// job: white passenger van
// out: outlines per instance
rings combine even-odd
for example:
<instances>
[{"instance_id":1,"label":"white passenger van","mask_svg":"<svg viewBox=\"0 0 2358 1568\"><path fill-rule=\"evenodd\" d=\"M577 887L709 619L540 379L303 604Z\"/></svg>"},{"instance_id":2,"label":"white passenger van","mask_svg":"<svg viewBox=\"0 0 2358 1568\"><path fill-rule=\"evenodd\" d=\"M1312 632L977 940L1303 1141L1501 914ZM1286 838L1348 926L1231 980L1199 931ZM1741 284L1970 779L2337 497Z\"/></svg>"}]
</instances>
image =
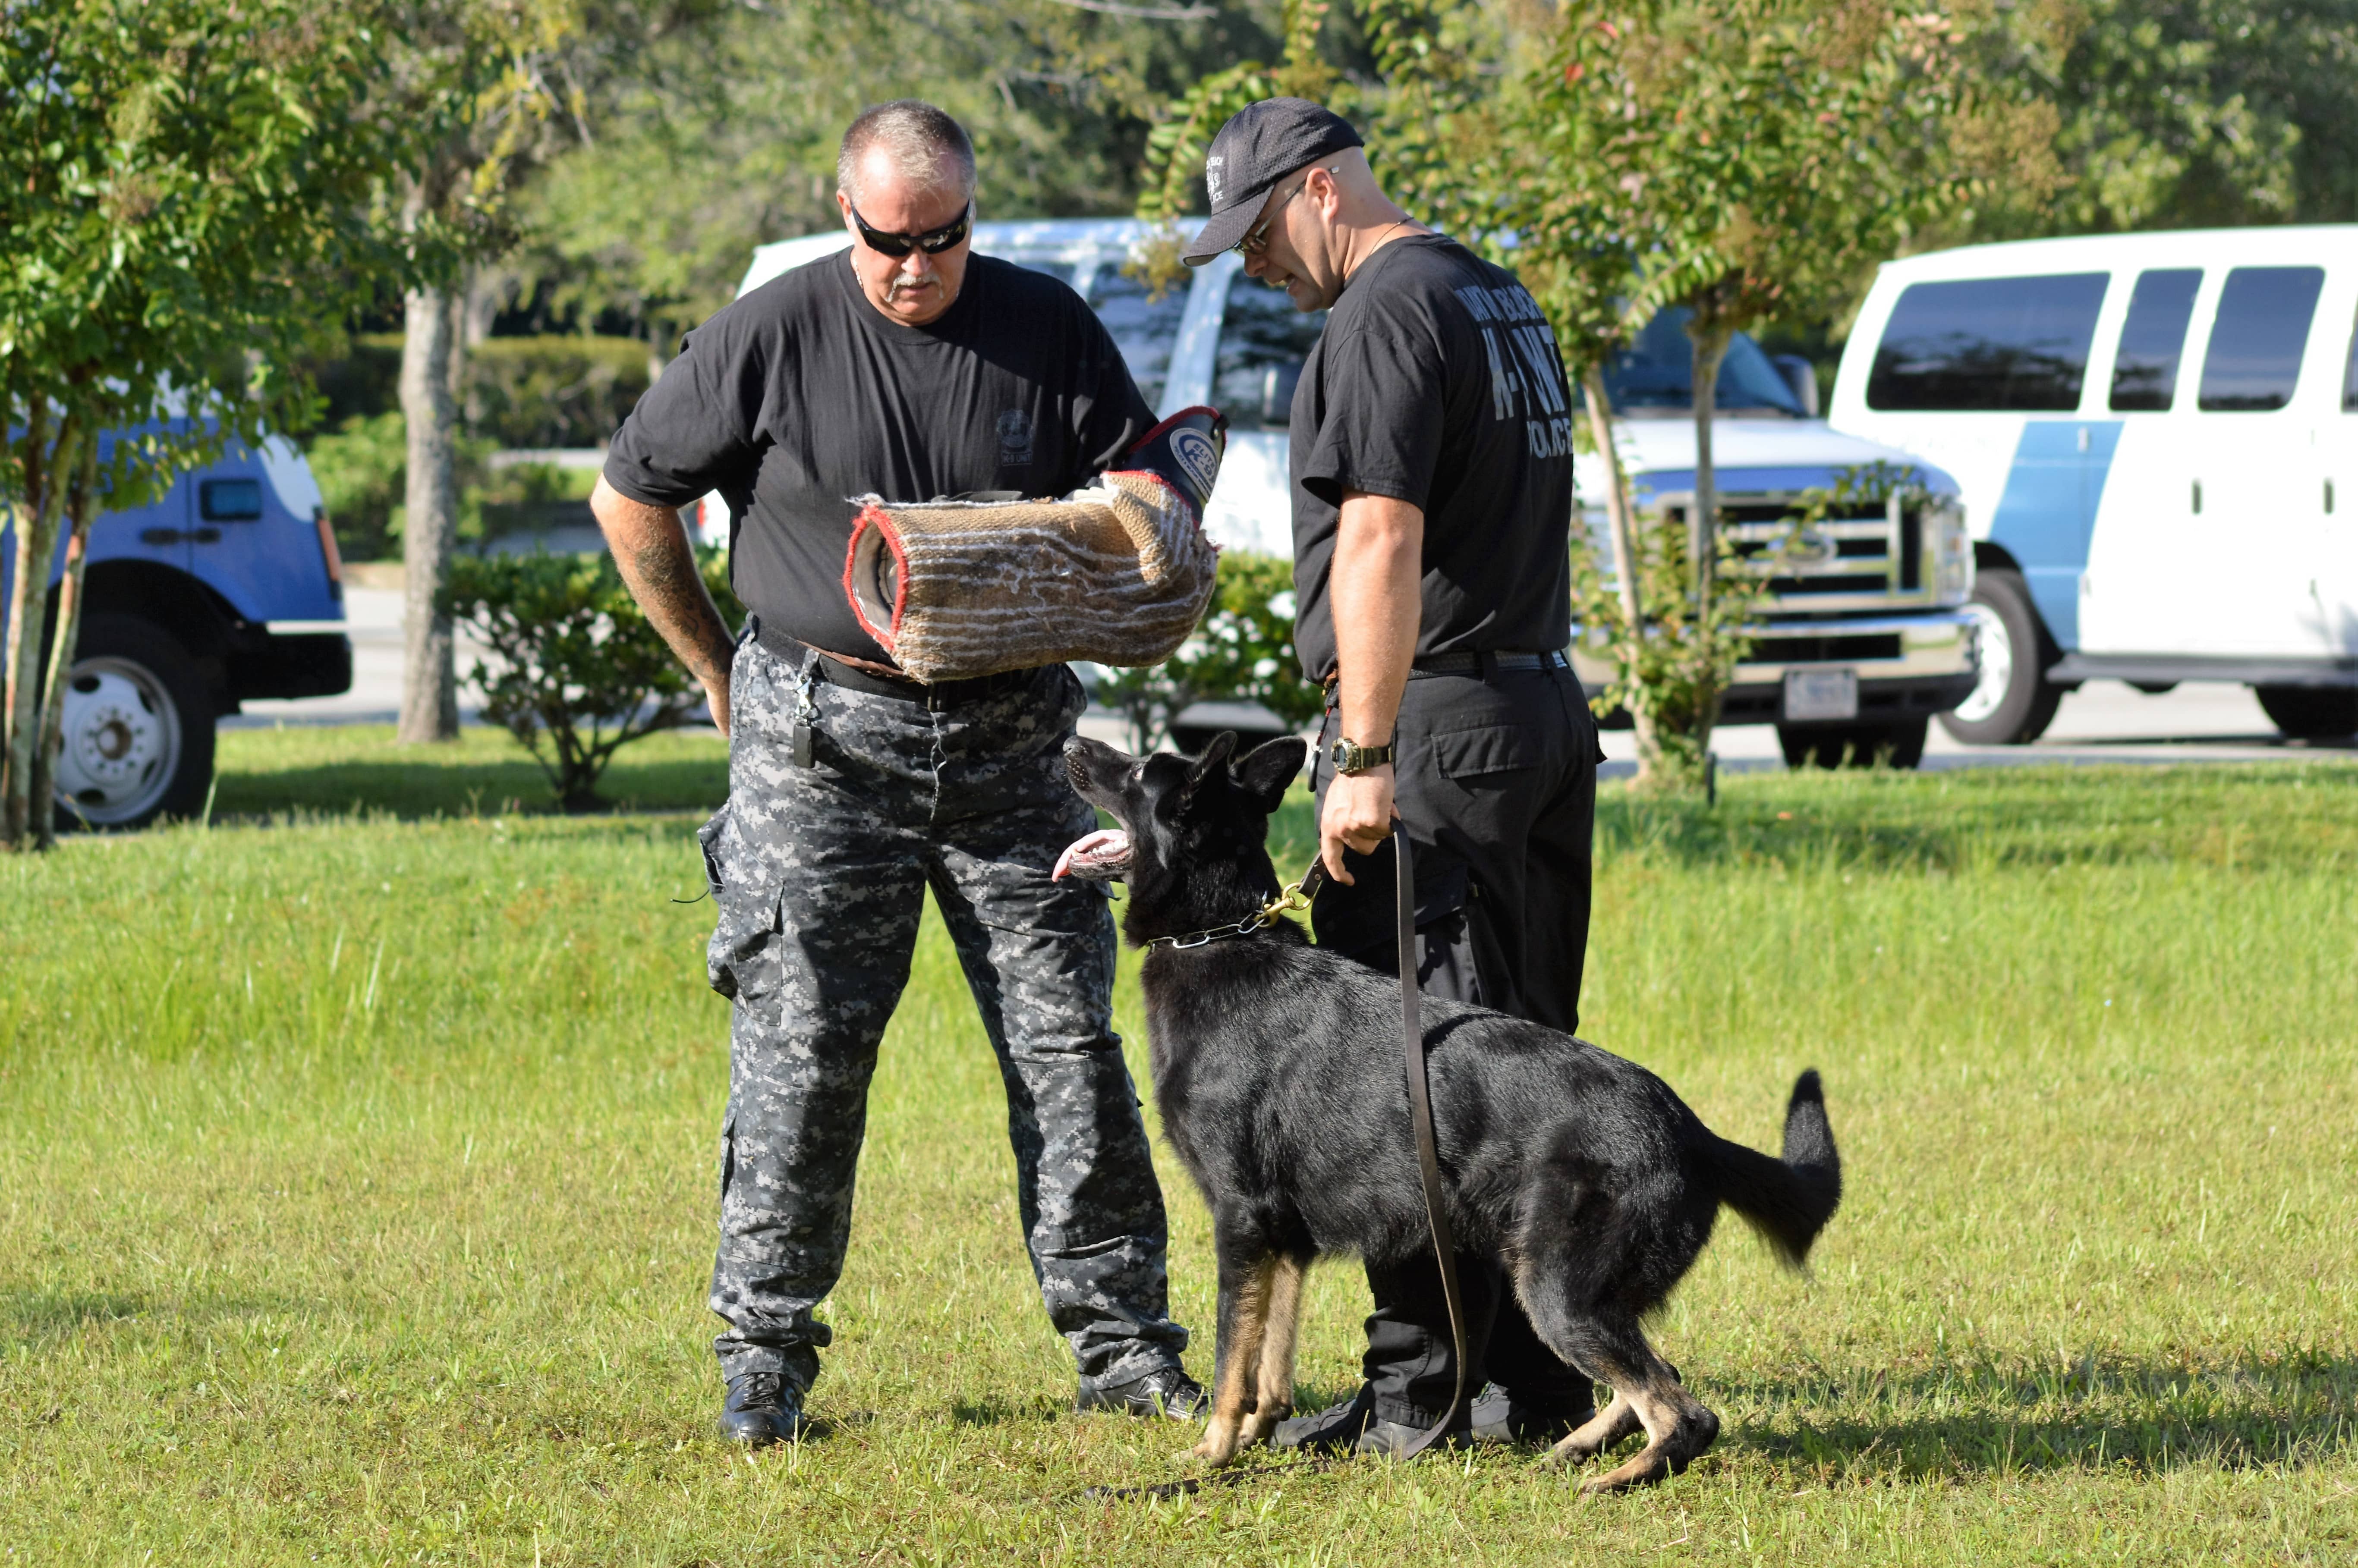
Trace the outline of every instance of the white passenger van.
<instances>
[{"instance_id":1,"label":"white passenger van","mask_svg":"<svg viewBox=\"0 0 2358 1568\"><path fill-rule=\"evenodd\" d=\"M1961 740L2026 742L2045 730L2063 692L2090 678L2118 677L2151 693L2199 680L2246 683L2287 736L2324 740L2358 730L2358 225L2097 236L1974 246L1905 259L1881 268L1842 359L1831 410L1835 427L1902 449L1957 476L1975 544L1981 684L1943 724Z\"/></svg>"},{"instance_id":2,"label":"white passenger van","mask_svg":"<svg viewBox=\"0 0 2358 1568\"><path fill-rule=\"evenodd\" d=\"M1822 757L1884 755L1905 766L1920 755L1927 722L1973 689L1972 622L1963 608L1971 571L1952 480L1889 448L1832 431L1816 416L1815 383L1806 362L1776 362L1740 337L1722 373L1717 450L1722 506L1741 548L1778 542L1801 494L1881 462L1912 471L1907 492L1846 505L1785 555L1794 576L1775 582L1755 651L1725 699L1724 723L1775 722L1792 759L1813 746ZM1124 269L1156 230L1134 219L979 222L974 248L1060 277L1096 308L1158 416L1202 404L1220 408L1230 421L1227 456L1206 516L1206 532L1221 546L1292 556L1287 425L1298 374L1325 322L1325 313L1299 314L1283 293L1246 278L1233 252L1191 273L1159 298ZM1693 486L1687 342L1676 313L1664 312L1607 371L1625 465L1641 503L1675 508ZM838 230L760 247L741 286L741 294L849 244ZM1184 747L1214 728L1273 729L1279 721L1258 708L1212 703L1189 711L1174 731ZM1583 510L1610 567L1596 463L1577 462ZM726 507L717 494L703 503L701 536L726 543ZM1578 660L1592 690L1602 670Z\"/></svg>"}]
</instances>

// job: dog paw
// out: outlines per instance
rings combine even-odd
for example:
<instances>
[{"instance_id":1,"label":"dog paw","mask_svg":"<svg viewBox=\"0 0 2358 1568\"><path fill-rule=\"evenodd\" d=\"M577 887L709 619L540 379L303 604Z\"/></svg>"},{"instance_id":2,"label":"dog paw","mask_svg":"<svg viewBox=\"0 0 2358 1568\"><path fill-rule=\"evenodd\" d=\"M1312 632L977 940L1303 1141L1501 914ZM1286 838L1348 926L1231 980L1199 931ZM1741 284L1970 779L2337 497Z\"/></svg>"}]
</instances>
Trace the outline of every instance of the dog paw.
<instances>
[{"instance_id":1,"label":"dog paw","mask_svg":"<svg viewBox=\"0 0 2358 1568\"><path fill-rule=\"evenodd\" d=\"M1650 1444L1628 1462L1603 1476L1585 1480L1579 1488L1583 1495L1605 1495L1656 1484L1684 1468L1683 1463L1675 1463L1660 1445Z\"/></svg>"},{"instance_id":2,"label":"dog paw","mask_svg":"<svg viewBox=\"0 0 2358 1568\"><path fill-rule=\"evenodd\" d=\"M1238 1435L1234 1429L1222 1429L1216 1423L1215 1429L1188 1452L1194 1457L1216 1467L1230 1463L1238 1449Z\"/></svg>"}]
</instances>

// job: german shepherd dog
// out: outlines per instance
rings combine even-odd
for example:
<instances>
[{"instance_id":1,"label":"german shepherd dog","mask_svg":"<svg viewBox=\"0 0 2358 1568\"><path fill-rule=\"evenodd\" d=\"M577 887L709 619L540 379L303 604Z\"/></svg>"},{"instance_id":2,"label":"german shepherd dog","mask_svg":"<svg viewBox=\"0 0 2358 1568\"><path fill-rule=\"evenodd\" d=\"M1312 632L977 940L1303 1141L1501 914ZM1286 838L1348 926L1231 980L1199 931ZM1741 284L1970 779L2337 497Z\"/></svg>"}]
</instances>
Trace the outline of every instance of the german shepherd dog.
<instances>
[{"instance_id":1,"label":"german shepherd dog","mask_svg":"<svg viewBox=\"0 0 2358 1568\"><path fill-rule=\"evenodd\" d=\"M1313 1258L1336 1252L1395 1262L1431 1249L1404 1084L1397 979L1313 946L1290 920L1185 946L1168 941L1249 923L1280 890L1265 845L1268 821L1304 762L1304 741L1282 737L1234 761L1235 736L1222 733L1198 757L1134 756L1082 738L1067 741L1064 759L1077 793L1120 823L1067 849L1057 872L1126 880L1125 936L1149 949L1142 968L1154 1088L1170 1141L1206 1199L1215 1221L1218 1301L1213 1413L1195 1454L1217 1465L1267 1437L1290 1410L1301 1286ZM1692 1267L1725 1203L1747 1219L1785 1263L1797 1268L1839 1204L1840 1169L1815 1071L1801 1073L1787 1107L1781 1162L1718 1137L1655 1075L1581 1040L1486 1010L1428 996L1421 1003L1438 1150L1457 1248L1499 1262L1541 1338L1564 1360L1612 1388L1606 1407L1552 1448L1552 1465L1595 1458L1643 1428L1644 1450L1583 1489L1615 1491L1679 1473L1715 1440L1720 1423L1648 1344L1639 1324Z\"/></svg>"}]
</instances>

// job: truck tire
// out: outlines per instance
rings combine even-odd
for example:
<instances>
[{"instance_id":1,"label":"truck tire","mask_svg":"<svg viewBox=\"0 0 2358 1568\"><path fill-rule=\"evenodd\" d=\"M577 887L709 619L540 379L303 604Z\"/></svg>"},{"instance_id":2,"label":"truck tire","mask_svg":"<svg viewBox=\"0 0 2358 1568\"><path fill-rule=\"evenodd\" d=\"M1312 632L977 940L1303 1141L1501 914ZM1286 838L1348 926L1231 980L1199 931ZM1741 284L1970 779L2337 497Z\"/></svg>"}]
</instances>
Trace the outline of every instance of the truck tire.
<instances>
[{"instance_id":1,"label":"truck tire","mask_svg":"<svg viewBox=\"0 0 2358 1568\"><path fill-rule=\"evenodd\" d=\"M57 773L57 803L59 827L137 827L164 816L191 817L202 809L213 777L216 706L180 643L146 620L127 614L90 614L81 626L75 663L65 684L62 741Z\"/></svg>"},{"instance_id":2,"label":"truck tire","mask_svg":"<svg viewBox=\"0 0 2358 1568\"><path fill-rule=\"evenodd\" d=\"M2252 688L2266 714L2287 738L2299 740L2332 740L2348 738L2358 731L2358 687L2335 687L2263 686Z\"/></svg>"},{"instance_id":3,"label":"truck tire","mask_svg":"<svg viewBox=\"0 0 2358 1568\"><path fill-rule=\"evenodd\" d=\"M2016 745L2035 741L2051 724L2064 690L2043 677L2053 650L2019 573L2006 567L1980 570L1966 611L1977 620L1976 655L1980 676L1974 688L1956 708L1939 717L1950 737L1973 745Z\"/></svg>"},{"instance_id":4,"label":"truck tire","mask_svg":"<svg viewBox=\"0 0 2358 1568\"><path fill-rule=\"evenodd\" d=\"M1914 770L1921 763L1930 721L1920 719L1890 725L1777 726L1780 748L1789 767L1796 769L1811 766L1830 770L1846 766L1859 768L1885 765L1896 770Z\"/></svg>"}]
</instances>

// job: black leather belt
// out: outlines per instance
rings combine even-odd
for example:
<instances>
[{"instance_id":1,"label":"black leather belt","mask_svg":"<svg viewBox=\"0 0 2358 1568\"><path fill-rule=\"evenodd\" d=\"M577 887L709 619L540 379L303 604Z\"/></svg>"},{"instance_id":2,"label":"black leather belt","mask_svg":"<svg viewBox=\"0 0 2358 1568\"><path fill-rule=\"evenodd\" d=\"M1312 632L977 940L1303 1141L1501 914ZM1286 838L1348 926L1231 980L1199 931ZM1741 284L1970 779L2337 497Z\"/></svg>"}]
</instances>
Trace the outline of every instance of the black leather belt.
<instances>
[{"instance_id":1,"label":"black leather belt","mask_svg":"<svg viewBox=\"0 0 2358 1568\"><path fill-rule=\"evenodd\" d=\"M756 641L766 650L799 669L805 658L815 655L817 673L827 683L849 690L917 703L936 711L957 705L999 696L1027 687L1038 671L1030 668L961 680L929 684L910 679L878 676L817 651L752 617Z\"/></svg>"},{"instance_id":2,"label":"black leather belt","mask_svg":"<svg viewBox=\"0 0 2358 1568\"><path fill-rule=\"evenodd\" d=\"M1541 653L1521 652L1465 652L1435 655L1413 661L1411 676L1479 674L1486 676L1497 671L1524 671L1570 668L1569 660L1562 650Z\"/></svg>"}]
</instances>

